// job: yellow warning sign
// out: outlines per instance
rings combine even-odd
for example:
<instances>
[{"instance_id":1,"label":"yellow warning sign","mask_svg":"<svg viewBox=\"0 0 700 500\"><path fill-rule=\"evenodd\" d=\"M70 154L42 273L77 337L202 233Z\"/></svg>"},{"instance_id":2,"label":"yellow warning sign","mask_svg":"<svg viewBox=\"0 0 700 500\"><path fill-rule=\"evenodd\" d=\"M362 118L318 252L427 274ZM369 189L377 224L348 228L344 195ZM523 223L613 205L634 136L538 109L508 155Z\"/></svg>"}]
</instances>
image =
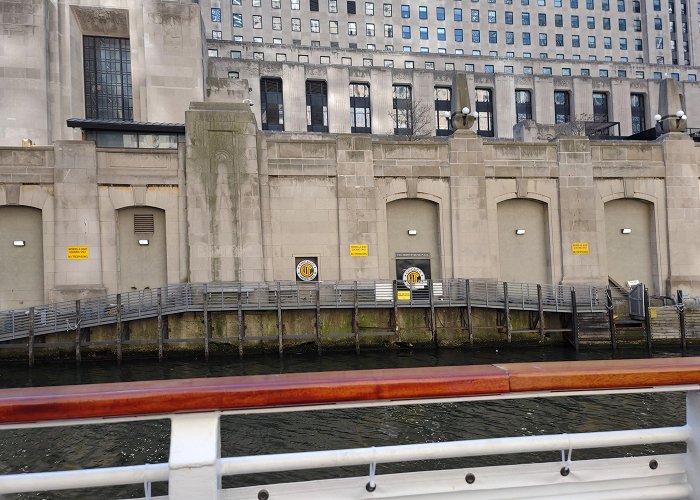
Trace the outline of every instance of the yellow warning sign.
<instances>
[{"instance_id":1,"label":"yellow warning sign","mask_svg":"<svg viewBox=\"0 0 700 500\"><path fill-rule=\"evenodd\" d=\"M357 257L368 257L368 244L350 244L350 256Z\"/></svg>"},{"instance_id":2,"label":"yellow warning sign","mask_svg":"<svg viewBox=\"0 0 700 500\"><path fill-rule=\"evenodd\" d=\"M397 292L397 299L400 300L411 300L411 292L407 290L400 290L398 291Z\"/></svg>"},{"instance_id":3,"label":"yellow warning sign","mask_svg":"<svg viewBox=\"0 0 700 500\"><path fill-rule=\"evenodd\" d=\"M650 307L649 312L650 319L656 319L657 317L657 309L655 308L651 308Z\"/></svg>"},{"instance_id":4,"label":"yellow warning sign","mask_svg":"<svg viewBox=\"0 0 700 500\"><path fill-rule=\"evenodd\" d=\"M571 248L572 250L572 254L577 255L588 255L589 253L589 243L587 242L572 242Z\"/></svg>"},{"instance_id":5,"label":"yellow warning sign","mask_svg":"<svg viewBox=\"0 0 700 500\"><path fill-rule=\"evenodd\" d=\"M87 260L89 256L88 246L67 246L67 260Z\"/></svg>"}]
</instances>

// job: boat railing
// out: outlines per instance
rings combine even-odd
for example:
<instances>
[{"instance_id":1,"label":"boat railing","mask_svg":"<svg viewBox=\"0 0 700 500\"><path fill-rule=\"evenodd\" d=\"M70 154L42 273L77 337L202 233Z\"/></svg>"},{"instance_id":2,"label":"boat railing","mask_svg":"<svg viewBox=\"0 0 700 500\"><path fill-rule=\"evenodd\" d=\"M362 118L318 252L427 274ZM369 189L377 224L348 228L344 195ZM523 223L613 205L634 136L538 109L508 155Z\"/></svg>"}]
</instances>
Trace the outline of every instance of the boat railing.
<instances>
[{"instance_id":1,"label":"boat railing","mask_svg":"<svg viewBox=\"0 0 700 500\"><path fill-rule=\"evenodd\" d=\"M300 282L228 282L176 284L153 289L149 288L69 302L63 302L0 312L0 342L28 337L31 329L35 336L146 318L187 312L216 311L255 311L300 309L418 307L461 307L508 308L526 311L571 312L574 296L578 311L605 312L605 288L587 285L570 286L551 284L508 283L487 280L445 279L432 280L410 287L405 286L402 282L387 280Z\"/></svg>"},{"instance_id":2,"label":"boat railing","mask_svg":"<svg viewBox=\"0 0 700 500\"><path fill-rule=\"evenodd\" d=\"M0 494L144 483L144 496L149 499L152 482L168 482L168 499L257 498L380 498L454 498L454 494L479 494L481 498L585 497L590 498L700 498L700 358L531 363L311 373L140 382L0 390L0 432L21 428L97 424L167 418L171 421L169 462L94 469L0 475ZM687 392L687 418L683 426L545 435L532 435L453 441L220 458L220 421L221 415L322 410L344 408L447 403L505 399L657 392L680 391ZM378 475L375 466L382 463L538 452L561 451L562 461L542 463ZM347 466L366 465L368 473L360 477L220 489L222 476ZM577 449L614 448L663 443L687 443L686 453L630 457L623 450L618 458L576 460Z\"/></svg>"}]
</instances>

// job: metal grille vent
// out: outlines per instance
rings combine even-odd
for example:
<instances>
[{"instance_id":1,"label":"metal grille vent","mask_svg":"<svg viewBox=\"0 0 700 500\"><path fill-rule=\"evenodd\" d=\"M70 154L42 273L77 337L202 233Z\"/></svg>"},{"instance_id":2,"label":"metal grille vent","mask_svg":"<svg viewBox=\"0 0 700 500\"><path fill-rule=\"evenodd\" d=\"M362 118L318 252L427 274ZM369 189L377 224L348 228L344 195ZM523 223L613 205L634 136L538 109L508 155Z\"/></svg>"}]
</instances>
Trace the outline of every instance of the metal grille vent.
<instances>
[{"instance_id":1,"label":"metal grille vent","mask_svg":"<svg viewBox=\"0 0 700 500\"><path fill-rule=\"evenodd\" d=\"M134 214L134 233L154 233L154 214Z\"/></svg>"},{"instance_id":2,"label":"metal grille vent","mask_svg":"<svg viewBox=\"0 0 700 500\"><path fill-rule=\"evenodd\" d=\"M306 85L306 94L314 94L327 95L327 83L324 81L315 81L307 80Z\"/></svg>"},{"instance_id":3,"label":"metal grille vent","mask_svg":"<svg viewBox=\"0 0 700 500\"><path fill-rule=\"evenodd\" d=\"M261 80L261 89L263 93L278 92L282 92L282 81L279 79L275 79L265 78Z\"/></svg>"}]
</instances>

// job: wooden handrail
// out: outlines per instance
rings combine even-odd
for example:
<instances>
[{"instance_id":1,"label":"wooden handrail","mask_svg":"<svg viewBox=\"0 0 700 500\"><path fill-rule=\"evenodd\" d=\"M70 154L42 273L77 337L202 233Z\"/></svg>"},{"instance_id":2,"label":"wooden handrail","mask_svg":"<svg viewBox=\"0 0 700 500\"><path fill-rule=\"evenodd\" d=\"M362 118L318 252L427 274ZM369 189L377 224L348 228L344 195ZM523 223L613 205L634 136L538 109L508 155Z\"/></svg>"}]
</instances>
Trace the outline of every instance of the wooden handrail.
<instances>
[{"instance_id":1,"label":"wooden handrail","mask_svg":"<svg viewBox=\"0 0 700 500\"><path fill-rule=\"evenodd\" d=\"M541 391L559 391L636 388L700 383L700 357L682 358L526 363L305 373L169 380L49 387L20 388L0 390L0 424L90 418L150 415L298 405L456 397Z\"/></svg>"}]
</instances>

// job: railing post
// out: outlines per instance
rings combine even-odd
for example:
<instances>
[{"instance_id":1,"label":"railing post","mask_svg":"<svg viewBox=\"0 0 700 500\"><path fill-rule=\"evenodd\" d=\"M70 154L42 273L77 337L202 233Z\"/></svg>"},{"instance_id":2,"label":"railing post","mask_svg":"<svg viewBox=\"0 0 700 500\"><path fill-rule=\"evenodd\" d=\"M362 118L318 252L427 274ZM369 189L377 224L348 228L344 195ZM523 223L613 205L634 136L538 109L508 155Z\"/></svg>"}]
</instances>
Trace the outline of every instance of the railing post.
<instances>
[{"instance_id":1,"label":"railing post","mask_svg":"<svg viewBox=\"0 0 700 500\"><path fill-rule=\"evenodd\" d=\"M245 330L244 317L242 307L242 285L240 281L238 284L238 299L237 303L238 323L238 342L239 358L242 359L243 357L243 348L244 350L243 342Z\"/></svg>"},{"instance_id":2,"label":"railing post","mask_svg":"<svg viewBox=\"0 0 700 500\"><path fill-rule=\"evenodd\" d=\"M577 353L579 350L579 327L578 322L577 313L576 292L574 287L571 287L571 304L572 322L572 326L574 341L574 346Z\"/></svg>"},{"instance_id":3,"label":"railing post","mask_svg":"<svg viewBox=\"0 0 700 500\"><path fill-rule=\"evenodd\" d=\"M283 356L283 325L282 320L281 297L281 289L280 282L277 282L277 319L278 341L278 349L280 357Z\"/></svg>"},{"instance_id":4,"label":"railing post","mask_svg":"<svg viewBox=\"0 0 700 500\"><path fill-rule=\"evenodd\" d=\"M544 342L545 335L544 318L543 303L542 292L542 288L541 284L537 284L537 290L538 312L540 343Z\"/></svg>"},{"instance_id":5,"label":"railing post","mask_svg":"<svg viewBox=\"0 0 700 500\"><path fill-rule=\"evenodd\" d=\"M162 302L162 288L157 288L157 318L158 340L158 357L159 361L163 361L163 325Z\"/></svg>"},{"instance_id":6,"label":"railing post","mask_svg":"<svg viewBox=\"0 0 700 500\"><path fill-rule=\"evenodd\" d=\"M81 363L81 339L82 335L81 322L81 304L80 300L76 300L75 303L76 321L75 344L75 357L76 363Z\"/></svg>"},{"instance_id":7,"label":"railing post","mask_svg":"<svg viewBox=\"0 0 700 500\"><path fill-rule=\"evenodd\" d=\"M116 317L116 337L117 357L118 363L122 363L122 342L123 338L122 329L122 301L121 294L117 294L116 299L117 306Z\"/></svg>"},{"instance_id":8,"label":"railing post","mask_svg":"<svg viewBox=\"0 0 700 500\"><path fill-rule=\"evenodd\" d=\"M205 413L183 414L171 416L171 440L169 458L169 466L168 499L173 500L215 500L220 498L221 482L218 464L220 457L220 416L218 412Z\"/></svg>"},{"instance_id":9,"label":"railing post","mask_svg":"<svg viewBox=\"0 0 700 500\"><path fill-rule=\"evenodd\" d=\"M208 361L209 359L209 355L210 327L209 314L208 310L209 300L209 295L207 291L207 284L204 284L202 293L203 303L204 340L204 350L205 360Z\"/></svg>"},{"instance_id":10,"label":"railing post","mask_svg":"<svg viewBox=\"0 0 700 500\"><path fill-rule=\"evenodd\" d=\"M466 278L466 296L467 318L467 323L469 343L471 345L473 345L474 339L473 330L473 326L472 309L470 291L470 280Z\"/></svg>"},{"instance_id":11,"label":"railing post","mask_svg":"<svg viewBox=\"0 0 700 500\"><path fill-rule=\"evenodd\" d=\"M652 341L652 336L650 316L649 307L649 296L648 289L645 285L644 290L644 325L645 329L648 352L651 353L653 348Z\"/></svg>"},{"instance_id":12,"label":"railing post","mask_svg":"<svg viewBox=\"0 0 700 500\"><path fill-rule=\"evenodd\" d=\"M696 390L686 392L686 424L690 430L690 436L687 442L687 449L685 455L685 471L687 479L694 492L700 491L700 391Z\"/></svg>"},{"instance_id":13,"label":"railing post","mask_svg":"<svg viewBox=\"0 0 700 500\"><path fill-rule=\"evenodd\" d=\"M34 347L35 325L34 316L35 308L31 306L28 311L29 317L29 328L27 345L28 349L28 363L31 368L34 364Z\"/></svg>"},{"instance_id":14,"label":"railing post","mask_svg":"<svg viewBox=\"0 0 700 500\"><path fill-rule=\"evenodd\" d=\"M393 280L393 287L392 291L393 297L393 311L394 321L393 323L395 335L395 340L400 341L399 329L398 320L398 287L397 280Z\"/></svg>"},{"instance_id":15,"label":"railing post","mask_svg":"<svg viewBox=\"0 0 700 500\"><path fill-rule=\"evenodd\" d=\"M356 354L360 354L359 324L359 306L358 289L358 285L357 281L354 281L354 298L352 318L352 332L354 336Z\"/></svg>"},{"instance_id":16,"label":"railing post","mask_svg":"<svg viewBox=\"0 0 700 500\"><path fill-rule=\"evenodd\" d=\"M508 286L507 282L503 282L504 304L504 318L507 340L508 343L511 343L511 331L509 309Z\"/></svg>"},{"instance_id":17,"label":"railing post","mask_svg":"<svg viewBox=\"0 0 700 500\"><path fill-rule=\"evenodd\" d=\"M677 304L676 306L679 313L680 332L681 346L683 354L685 354L687 349L686 327L686 323L684 307L683 300L683 294L682 290L677 290Z\"/></svg>"},{"instance_id":18,"label":"railing post","mask_svg":"<svg viewBox=\"0 0 700 500\"><path fill-rule=\"evenodd\" d=\"M316 322L315 329L317 349L318 355L322 355L321 338L321 286L320 282L316 282Z\"/></svg>"},{"instance_id":19,"label":"railing post","mask_svg":"<svg viewBox=\"0 0 700 500\"><path fill-rule=\"evenodd\" d=\"M438 348L438 343L436 321L436 314L434 304L434 300L433 279L428 280L429 294L430 318L431 334L433 343L435 348Z\"/></svg>"},{"instance_id":20,"label":"railing post","mask_svg":"<svg viewBox=\"0 0 700 500\"><path fill-rule=\"evenodd\" d=\"M611 347L613 355L616 353L616 328L614 318L614 307L611 288L607 286L606 291L606 305L608 317L608 321L609 329L611 337Z\"/></svg>"}]
</instances>

